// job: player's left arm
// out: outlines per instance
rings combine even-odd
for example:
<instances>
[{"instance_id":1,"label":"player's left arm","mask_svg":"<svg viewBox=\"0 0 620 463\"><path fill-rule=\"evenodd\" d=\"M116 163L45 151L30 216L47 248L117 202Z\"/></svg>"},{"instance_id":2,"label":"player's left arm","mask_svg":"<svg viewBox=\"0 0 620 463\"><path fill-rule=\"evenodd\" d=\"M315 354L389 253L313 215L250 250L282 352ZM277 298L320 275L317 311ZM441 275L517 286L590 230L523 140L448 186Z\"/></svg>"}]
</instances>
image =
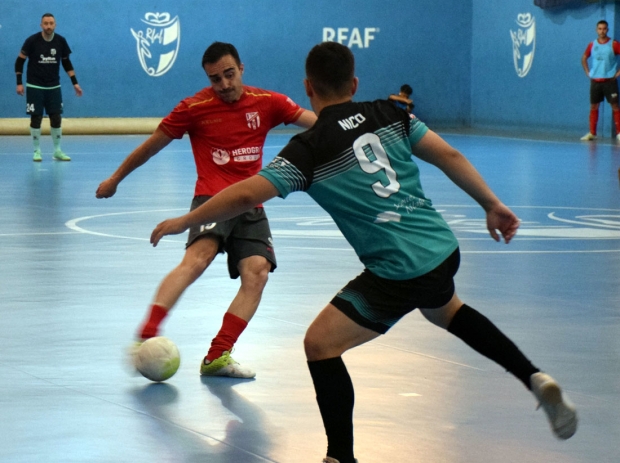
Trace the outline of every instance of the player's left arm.
<instances>
[{"instance_id":1,"label":"player's left arm","mask_svg":"<svg viewBox=\"0 0 620 463\"><path fill-rule=\"evenodd\" d=\"M259 175L254 176L230 186L220 192L196 209L182 216L166 220L157 225L151 235L150 241L155 247L163 236L182 233L192 226L207 223L213 223L227 220L235 217L251 209L257 205L266 202L279 194L278 190L269 180Z\"/></svg>"},{"instance_id":2,"label":"player's left arm","mask_svg":"<svg viewBox=\"0 0 620 463\"><path fill-rule=\"evenodd\" d=\"M615 56L620 55L620 42L613 40L612 44L612 48ZM620 75L620 69L619 69L614 76L614 79L617 79Z\"/></svg>"},{"instance_id":3,"label":"player's left arm","mask_svg":"<svg viewBox=\"0 0 620 463\"><path fill-rule=\"evenodd\" d=\"M78 97L82 96L83 92L81 88L78 83L73 66L68 55L67 57L62 58L61 62L64 69L67 73L70 78L75 90L76 94Z\"/></svg>"},{"instance_id":4,"label":"player's left arm","mask_svg":"<svg viewBox=\"0 0 620 463\"><path fill-rule=\"evenodd\" d=\"M517 216L506 206L500 200L486 183L480 174L464 155L450 145L438 135L429 129L424 136L412 148L413 154L417 157L436 166L441 170L458 186L476 201L485 211L487 215L487 227L490 234L495 241L500 241L499 231L503 237L505 242L509 243L516 233L520 222Z\"/></svg>"},{"instance_id":5,"label":"player's left arm","mask_svg":"<svg viewBox=\"0 0 620 463\"><path fill-rule=\"evenodd\" d=\"M300 127L305 128L309 128L313 126L317 119L316 114L312 111L307 110L305 109L301 109L302 112L297 120L293 124Z\"/></svg>"}]
</instances>

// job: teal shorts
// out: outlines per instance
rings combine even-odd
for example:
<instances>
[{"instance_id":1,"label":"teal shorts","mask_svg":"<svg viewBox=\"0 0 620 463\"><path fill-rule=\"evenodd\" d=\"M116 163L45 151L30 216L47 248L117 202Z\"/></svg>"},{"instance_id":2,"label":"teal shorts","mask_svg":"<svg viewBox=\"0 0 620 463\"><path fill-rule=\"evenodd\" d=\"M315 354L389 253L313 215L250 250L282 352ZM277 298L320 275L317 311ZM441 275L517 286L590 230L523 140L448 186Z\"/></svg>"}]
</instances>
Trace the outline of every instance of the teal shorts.
<instances>
[{"instance_id":1,"label":"teal shorts","mask_svg":"<svg viewBox=\"0 0 620 463\"><path fill-rule=\"evenodd\" d=\"M417 308L432 309L442 307L450 301L455 292L454 277L460 265L460 253L458 247L446 260L433 270L421 276L407 280L391 280L382 278L365 269L361 274L347 284L330 302L334 306L359 325L379 333L384 334L404 316Z\"/></svg>"}]
</instances>

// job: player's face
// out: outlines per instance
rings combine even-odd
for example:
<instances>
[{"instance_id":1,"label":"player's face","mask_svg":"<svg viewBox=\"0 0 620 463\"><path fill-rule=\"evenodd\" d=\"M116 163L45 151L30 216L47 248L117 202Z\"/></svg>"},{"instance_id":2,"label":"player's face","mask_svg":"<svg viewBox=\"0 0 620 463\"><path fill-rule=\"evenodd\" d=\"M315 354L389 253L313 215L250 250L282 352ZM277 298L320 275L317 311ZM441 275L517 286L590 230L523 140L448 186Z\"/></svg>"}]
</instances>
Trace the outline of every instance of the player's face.
<instances>
[{"instance_id":1,"label":"player's face","mask_svg":"<svg viewBox=\"0 0 620 463\"><path fill-rule=\"evenodd\" d=\"M234 58L230 55L225 55L218 61L214 63L207 63L204 67L213 89L221 100L228 103L232 103L238 100L241 96L243 92L243 84L242 80L243 64L238 66Z\"/></svg>"},{"instance_id":2,"label":"player's face","mask_svg":"<svg viewBox=\"0 0 620 463\"><path fill-rule=\"evenodd\" d=\"M604 24L600 24L598 25L597 26L597 34L600 39L605 39L607 36L608 30L608 26Z\"/></svg>"},{"instance_id":3,"label":"player's face","mask_svg":"<svg viewBox=\"0 0 620 463\"><path fill-rule=\"evenodd\" d=\"M55 19L52 17L47 16L42 18L41 25L44 34L49 37L53 34L56 26Z\"/></svg>"}]
</instances>

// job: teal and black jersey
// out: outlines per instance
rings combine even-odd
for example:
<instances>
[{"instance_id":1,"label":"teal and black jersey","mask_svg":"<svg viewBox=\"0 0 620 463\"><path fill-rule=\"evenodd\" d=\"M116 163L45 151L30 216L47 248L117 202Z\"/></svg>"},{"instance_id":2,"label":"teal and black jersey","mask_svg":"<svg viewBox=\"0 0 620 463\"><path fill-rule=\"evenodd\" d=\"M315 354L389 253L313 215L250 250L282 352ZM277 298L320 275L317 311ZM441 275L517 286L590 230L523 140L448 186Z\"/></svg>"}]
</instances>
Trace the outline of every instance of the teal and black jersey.
<instances>
[{"instance_id":1,"label":"teal and black jersey","mask_svg":"<svg viewBox=\"0 0 620 463\"><path fill-rule=\"evenodd\" d=\"M457 240L447 224L425 196L420 183L418 167L412 159L412 148L428 131L427 126L386 100L359 103L351 102L330 106L322 110L316 123L312 128L294 137L282 151L260 174L274 184L283 198L295 191L305 191L331 216L366 268L380 277L401 280L418 277L432 270L444 261L458 246Z\"/></svg>"}]
</instances>

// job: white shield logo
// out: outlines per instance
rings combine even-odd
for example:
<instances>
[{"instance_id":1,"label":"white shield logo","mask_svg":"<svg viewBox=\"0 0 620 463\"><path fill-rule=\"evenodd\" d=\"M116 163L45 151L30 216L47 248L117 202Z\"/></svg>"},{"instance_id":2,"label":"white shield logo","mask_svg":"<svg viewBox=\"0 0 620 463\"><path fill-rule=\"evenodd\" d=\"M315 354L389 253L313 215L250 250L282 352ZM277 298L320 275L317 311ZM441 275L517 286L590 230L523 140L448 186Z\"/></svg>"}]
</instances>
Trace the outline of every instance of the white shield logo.
<instances>
[{"instance_id":1,"label":"white shield logo","mask_svg":"<svg viewBox=\"0 0 620 463\"><path fill-rule=\"evenodd\" d=\"M510 31L513 44L513 57L515 69L519 77L525 77L530 70L533 61L535 49L535 19L529 12L523 14L519 14L516 21L519 28L517 31Z\"/></svg>"},{"instance_id":2,"label":"white shield logo","mask_svg":"<svg viewBox=\"0 0 620 463\"><path fill-rule=\"evenodd\" d=\"M170 13L152 13L150 12L145 14L145 19L141 19L147 26L145 30L135 31L131 29L132 34L136 40L138 56L143 69L149 75L155 77L161 76L171 69L176 59L180 43L180 24L178 16L170 20Z\"/></svg>"},{"instance_id":3,"label":"white shield logo","mask_svg":"<svg viewBox=\"0 0 620 463\"><path fill-rule=\"evenodd\" d=\"M256 130L260 125L260 120L259 113L257 112L252 112L250 113L246 113L246 117L248 128Z\"/></svg>"}]
</instances>

